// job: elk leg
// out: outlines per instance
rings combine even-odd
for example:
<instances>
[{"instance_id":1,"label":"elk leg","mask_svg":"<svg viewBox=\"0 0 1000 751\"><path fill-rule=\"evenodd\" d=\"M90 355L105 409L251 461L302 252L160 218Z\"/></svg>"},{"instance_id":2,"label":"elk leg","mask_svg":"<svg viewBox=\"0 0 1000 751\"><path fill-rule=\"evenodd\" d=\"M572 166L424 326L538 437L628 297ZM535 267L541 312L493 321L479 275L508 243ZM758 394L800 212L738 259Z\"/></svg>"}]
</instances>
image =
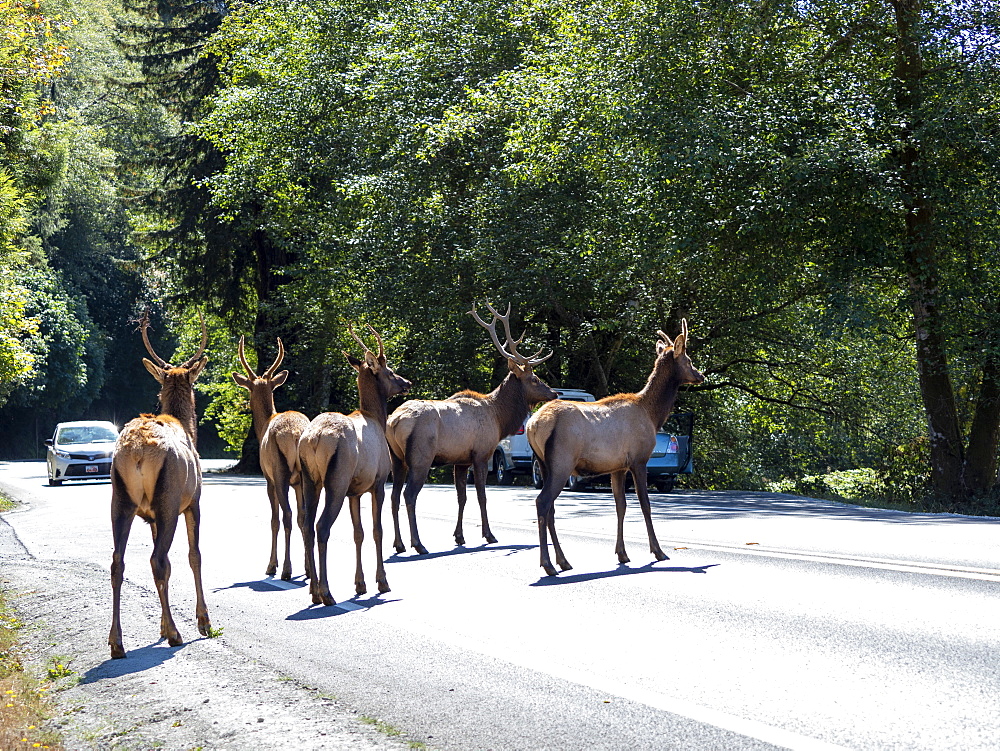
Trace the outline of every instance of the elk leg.
<instances>
[{"instance_id":1,"label":"elk leg","mask_svg":"<svg viewBox=\"0 0 1000 751\"><path fill-rule=\"evenodd\" d=\"M630 560L626 553L623 536L626 507L625 485L626 475L626 470L613 472L611 475L611 482L613 494L615 500L617 516L617 536L615 550L620 564L628 563Z\"/></svg>"},{"instance_id":2,"label":"elk leg","mask_svg":"<svg viewBox=\"0 0 1000 751\"><path fill-rule=\"evenodd\" d=\"M367 593L366 583L364 578L362 562L362 548L364 537L363 526L360 517L360 495L352 495L349 499L349 507L353 530L353 536L355 544L356 556L355 588L357 596Z\"/></svg>"},{"instance_id":3,"label":"elk leg","mask_svg":"<svg viewBox=\"0 0 1000 751\"><path fill-rule=\"evenodd\" d=\"M554 523L554 503L547 521L548 530L552 540L552 543L556 558L556 564L563 570L572 570L572 566L565 557L558 539Z\"/></svg>"},{"instance_id":4,"label":"elk leg","mask_svg":"<svg viewBox=\"0 0 1000 751\"><path fill-rule=\"evenodd\" d=\"M486 460L473 464L473 472L476 491L481 513L482 534L488 543L495 543L498 541L492 533L489 525L487 513L485 484L488 472Z\"/></svg>"},{"instance_id":5,"label":"elk leg","mask_svg":"<svg viewBox=\"0 0 1000 751\"><path fill-rule=\"evenodd\" d=\"M123 490L119 490L119 480L114 473L112 479L113 490L112 495L112 526L114 549L111 570L113 597L113 610L112 623L108 640L113 659L125 658L126 654L123 645L120 617L120 603L121 591L124 575L124 555L130 531L136 512L136 507L127 497Z\"/></svg>"},{"instance_id":6,"label":"elk leg","mask_svg":"<svg viewBox=\"0 0 1000 751\"><path fill-rule=\"evenodd\" d=\"M399 520L399 510L401 494L406 471L406 466L402 459L398 458L390 451L392 466L392 478L391 507L394 530L394 537L393 546L397 553L401 553L405 552L405 546L402 541Z\"/></svg>"},{"instance_id":7,"label":"elk leg","mask_svg":"<svg viewBox=\"0 0 1000 751\"><path fill-rule=\"evenodd\" d=\"M667 560L668 556L662 551L655 534L651 517L651 510L648 492L646 468L644 464L639 467L633 467L631 471L647 529L650 547L650 551L658 561Z\"/></svg>"},{"instance_id":8,"label":"elk leg","mask_svg":"<svg viewBox=\"0 0 1000 751\"><path fill-rule=\"evenodd\" d=\"M464 545L465 541L463 527L464 511L467 499L467 478L469 465L463 465L455 464L453 468L454 482L456 490L458 503L458 516L454 536L457 545Z\"/></svg>"},{"instance_id":9,"label":"elk leg","mask_svg":"<svg viewBox=\"0 0 1000 751\"><path fill-rule=\"evenodd\" d=\"M292 579L291 549L292 523L292 514L289 499L289 485L287 473L283 473L281 480L277 485L277 498L281 511L284 534L284 548L285 552L282 569L281 579L286 581Z\"/></svg>"},{"instance_id":10,"label":"elk leg","mask_svg":"<svg viewBox=\"0 0 1000 751\"><path fill-rule=\"evenodd\" d=\"M557 572L550 560L547 537L550 530L554 533L554 501L567 481L571 472L567 471L563 472L554 467L546 467L544 472L545 480L543 487L536 499L536 511L539 533L540 564L548 576L555 576ZM554 545L560 565L566 570L570 567L562 554L554 537Z\"/></svg>"},{"instance_id":11,"label":"elk leg","mask_svg":"<svg viewBox=\"0 0 1000 751\"><path fill-rule=\"evenodd\" d=\"M327 571L327 554L328 542L332 525L341 511L346 494L342 491L338 492L327 483L324 491L326 500L323 511L316 525L316 535L318 543L318 562L319 566L318 577L311 586L314 604L334 605L336 602L329 591Z\"/></svg>"},{"instance_id":12,"label":"elk leg","mask_svg":"<svg viewBox=\"0 0 1000 751\"><path fill-rule=\"evenodd\" d=\"M277 547L278 535L280 530L279 509L279 504L275 484L270 477L266 477L266 483L267 493L270 505L271 515L270 523L271 537L271 547L269 561L266 570L266 576L273 576L277 570Z\"/></svg>"},{"instance_id":13,"label":"elk leg","mask_svg":"<svg viewBox=\"0 0 1000 751\"><path fill-rule=\"evenodd\" d=\"M300 532L304 540L306 523L306 509L301 474L297 479L297 481L292 483L292 486L296 500L296 522ZM312 571L310 566L311 560L310 556L306 555L304 566L306 578L312 578Z\"/></svg>"},{"instance_id":14,"label":"elk leg","mask_svg":"<svg viewBox=\"0 0 1000 751\"><path fill-rule=\"evenodd\" d=\"M171 569L168 554L176 528L179 499L161 497L153 499L153 505L158 509L156 513L157 533L150 561L153 576L161 606L161 637L167 639L169 646L179 646L184 642L172 618L169 605L169 580Z\"/></svg>"},{"instance_id":15,"label":"elk leg","mask_svg":"<svg viewBox=\"0 0 1000 751\"><path fill-rule=\"evenodd\" d=\"M377 566L376 567L376 577L379 593L385 593L390 591L385 572L382 549L383 543L382 510L384 502L384 482L377 482L372 494L373 538L375 545Z\"/></svg>"},{"instance_id":16,"label":"elk leg","mask_svg":"<svg viewBox=\"0 0 1000 751\"><path fill-rule=\"evenodd\" d=\"M302 491L301 505L302 509L301 528L303 539L306 574L310 581L310 591L314 603L320 602L318 591L318 583L314 553L315 546L315 528L316 512L318 507L319 489L315 481L309 472L300 471Z\"/></svg>"},{"instance_id":17,"label":"elk leg","mask_svg":"<svg viewBox=\"0 0 1000 751\"><path fill-rule=\"evenodd\" d=\"M415 507L416 499L425 482L428 475L429 467L415 467L411 464L407 473L406 484L403 493L409 523L411 542L411 547L422 555L428 552L421 542L418 534Z\"/></svg>"},{"instance_id":18,"label":"elk leg","mask_svg":"<svg viewBox=\"0 0 1000 751\"><path fill-rule=\"evenodd\" d=\"M200 502L197 498L194 503L185 511L185 519L189 544L189 563L193 574L196 593L196 614L199 633L204 636L209 636L211 629L211 625L204 596L202 581L200 545Z\"/></svg>"}]
</instances>

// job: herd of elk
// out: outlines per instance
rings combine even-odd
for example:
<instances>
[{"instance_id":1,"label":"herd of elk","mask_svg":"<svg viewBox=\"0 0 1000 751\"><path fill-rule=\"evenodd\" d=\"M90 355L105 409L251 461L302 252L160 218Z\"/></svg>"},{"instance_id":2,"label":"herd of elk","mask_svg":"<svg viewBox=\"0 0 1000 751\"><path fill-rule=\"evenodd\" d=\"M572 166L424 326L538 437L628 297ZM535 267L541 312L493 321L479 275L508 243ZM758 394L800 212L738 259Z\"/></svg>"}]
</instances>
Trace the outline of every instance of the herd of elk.
<instances>
[{"instance_id":1,"label":"herd of elk","mask_svg":"<svg viewBox=\"0 0 1000 751\"><path fill-rule=\"evenodd\" d=\"M306 513L303 531L313 604L335 605L329 589L327 575L327 548L331 527L348 496L356 546L355 590L360 595L367 591L362 568L361 553L364 534L360 517L360 497L369 492L372 498L373 532L377 563L376 577L379 593L389 592L382 555L382 510L386 482L391 466L386 437L387 400L408 390L412 384L388 368L382 337L369 325L380 349L376 356L350 327L350 334L364 349L364 359L360 360L344 352L345 357L356 371L360 409L348 415L329 412L320 414L309 423L299 440L299 456ZM316 519L320 489L324 491L323 513ZM318 541L318 572L312 562L314 541Z\"/></svg>"},{"instance_id":2,"label":"herd of elk","mask_svg":"<svg viewBox=\"0 0 1000 751\"><path fill-rule=\"evenodd\" d=\"M545 405L531 417L526 427L529 444L543 466L544 483L536 501L540 551L540 564L548 575L556 575L548 554L547 533L551 535L557 563L563 570L571 569L558 542L554 524L554 501L572 474L610 474L618 518L616 552L620 563L628 563L623 536L626 473L631 473L646 525L651 552L658 561L667 558L659 546L653 529L647 485L646 465L656 444L656 433L670 415L681 384L702 384L705 376L694 367L686 351L688 335L687 324L683 319L680 334L673 342L663 331L657 331L656 362L641 392L610 396L595 402L554 401Z\"/></svg>"},{"instance_id":3,"label":"herd of elk","mask_svg":"<svg viewBox=\"0 0 1000 751\"><path fill-rule=\"evenodd\" d=\"M267 576L277 573L277 536L283 520L285 548L281 579L291 579L289 487L297 494L297 520L305 547L305 567L314 604L334 605L327 578L327 549L332 525L348 498L356 550L355 591L366 593L361 554L364 535L360 517L360 496L371 493L378 591L389 592L382 554L382 509L388 473L393 473L392 504L396 551L404 552L398 517L400 495L405 499L412 546L420 555L428 552L419 540L415 512L416 499L433 465L453 465L459 509L454 541L464 545L463 523L468 469L472 468L486 541L496 542L487 519L485 488L488 463L499 441L515 432L536 404L543 404L527 423L527 438L543 469L544 484L536 499L541 566L549 576L557 573L550 560L547 539L550 534L559 567L571 569L558 542L554 522L554 501L572 474L610 474L618 521L616 551L620 563L628 563L623 537L626 474L631 473L645 521L651 552L658 561L666 559L653 530L645 469L656 442L656 434L671 413L680 386L705 381L687 354L688 331L685 319L675 341L659 330L655 364L641 392L610 396L595 402L564 401L533 373L533 367L552 356L520 355L509 325L511 306L503 316L487 302L493 320L486 324L474 307L468 312L489 332L494 345L507 361L509 373L489 395L463 390L444 400L410 400L388 416L387 400L409 390L411 383L388 368L382 336L369 325L379 347L375 354L349 325L349 334L363 349L363 360L343 353L357 373L359 409L349 414L326 412L311 421L298 411L276 413L273 394L288 378L288 371L276 372L285 355L280 338L275 362L259 376L248 363L241 336L237 354L246 374L232 372L234 381L247 390L271 507L272 544ZM169 550L180 514L184 514L189 539L189 560L195 580L198 631L205 636L212 631L202 590L199 540L201 469L196 443L194 384L206 364L207 332L202 318L202 343L196 355L173 367L157 355L148 340L148 315L140 323L143 341L153 361L143 358L144 365L160 384L160 415L144 414L124 425L112 459L113 613L109 642L113 659L125 657L120 621L120 596L124 573L124 554L133 519L138 515L150 524L154 544L151 565L161 605L161 635L172 647L183 643L168 608ZM496 324L503 323L505 342L501 343ZM325 504L317 519L321 490Z\"/></svg>"},{"instance_id":4,"label":"herd of elk","mask_svg":"<svg viewBox=\"0 0 1000 751\"><path fill-rule=\"evenodd\" d=\"M189 561L194 575L198 630L203 635L209 635L211 627L202 587L199 541L201 469L196 443L196 425L194 385L207 362L204 352L207 341L207 331L202 318L202 341L198 352L180 365L170 365L156 354L148 339L148 314L140 322L144 345L154 361L143 358L144 366L162 386L159 393L160 415L144 414L124 425L117 441L111 467L112 500L111 515L114 549L111 569L113 596L113 611L109 642L112 658L125 658L120 619L120 597L124 574L124 555L132 523L137 515L150 524L153 541L151 567L161 606L161 636L172 646L180 645L182 640L171 615L168 594L170 570L168 555L180 514L184 514L189 544Z\"/></svg>"},{"instance_id":5,"label":"herd of elk","mask_svg":"<svg viewBox=\"0 0 1000 751\"><path fill-rule=\"evenodd\" d=\"M509 373L497 388L485 395L469 390L459 392L444 400L411 400L398 407L388 419L387 437L392 457L393 481L391 498L395 537L394 546L398 553L406 551L400 535L399 510L401 491L405 501L410 531L411 546L421 555L428 552L419 539L415 511L416 499L433 465L452 465L458 501L458 516L454 537L457 545L464 545L463 521L468 470L471 465L481 514L482 536L490 543L496 542L488 523L485 488L489 462L499 441L515 432L536 404L556 399L557 394L534 374L532 368L552 356L538 357L542 350L528 358L516 351L523 338L514 340L509 327L510 304L505 315L501 315L487 302L493 320L488 324L479 317L474 305L470 313L479 324L488 330L497 349L507 360ZM503 323L507 343L501 345L496 329L497 322Z\"/></svg>"}]
</instances>

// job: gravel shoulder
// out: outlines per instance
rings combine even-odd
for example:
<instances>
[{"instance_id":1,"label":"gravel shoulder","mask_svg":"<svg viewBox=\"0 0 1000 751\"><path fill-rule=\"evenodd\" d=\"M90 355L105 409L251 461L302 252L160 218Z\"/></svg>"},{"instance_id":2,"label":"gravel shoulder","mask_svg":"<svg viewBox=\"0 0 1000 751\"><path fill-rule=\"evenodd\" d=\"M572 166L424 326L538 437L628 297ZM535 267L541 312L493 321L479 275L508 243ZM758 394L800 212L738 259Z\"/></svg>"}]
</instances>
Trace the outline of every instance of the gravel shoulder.
<instances>
[{"instance_id":1,"label":"gravel shoulder","mask_svg":"<svg viewBox=\"0 0 1000 751\"><path fill-rule=\"evenodd\" d=\"M0 581L11 604L28 626L23 633L28 669L42 675L53 659L67 666L74 674L58 681L59 690L52 693L58 712L50 723L62 736L66 749L178 750L208 749L251 750L289 748L317 749L402 749L414 747L389 729L330 696L288 678L227 645L225 635L211 640L198 635L195 622L175 609L174 615L186 643L175 649L163 642L130 651L124 660L110 660L107 638L110 621L110 586L108 570L74 561L40 560L30 554L5 516L31 512L30 503L0 516ZM155 592L126 580L122 595L123 620L134 633L157 633L159 620L159 602Z\"/></svg>"}]
</instances>

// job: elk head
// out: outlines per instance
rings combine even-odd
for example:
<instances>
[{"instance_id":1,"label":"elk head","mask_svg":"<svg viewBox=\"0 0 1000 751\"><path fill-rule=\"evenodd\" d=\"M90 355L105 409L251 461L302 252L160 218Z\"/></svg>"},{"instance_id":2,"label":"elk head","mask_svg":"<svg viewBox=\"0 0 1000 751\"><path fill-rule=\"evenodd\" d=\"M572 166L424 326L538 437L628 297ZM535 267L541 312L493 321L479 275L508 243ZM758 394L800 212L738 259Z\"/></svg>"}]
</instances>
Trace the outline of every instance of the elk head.
<instances>
[{"instance_id":1,"label":"elk head","mask_svg":"<svg viewBox=\"0 0 1000 751\"><path fill-rule=\"evenodd\" d=\"M245 339L241 335L238 346L238 357L244 368L246 375L235 372L231 374L235 382L249 391L253 394L257 390L264 388L272 392L286 381L289 374L286 369L275 374L275 371L284 359L284 350L282 340L277 337L278 351L276 359L268 369L258 376L250 366L245 356Z\"/></svg>"},{"instance_id":2,"label":"elk head","mask_svg":"<svg viewBox=\"0 0 1000 751\"><path fill-rule=\"evenodd\" d=\"M539 357L544 347L530 357L526 357L517 352L517 346L524 340L524 332L516 341L512 335L509 325L511 306L509 302L506 314L502 315L492 307L487 300L485 304L494 319L488 324L477 314L475 304L469 312L479 324L488 330L497 349L507 359L509 371L521 384L528 403L532 405L553 400L559 395L533 373L533 366L542 363L555 353L551 352L543 357ZM504 346L500 343L496 328L497 321L503 324L506 341Z\"/></svg>"},{"instance_id":3,"label":"elk head","mask_svg":"<svg viewBox=\"0 0 1000 751\"><path fill-rule=\"evenodd\" d=\"M140 322L141 331L144 344L153 361L143 357L143 363L146 368L162 386L161 394L177 388L185 388L192 389L195 382L207 363L208 359L204 352L207 342L207 331L203 317L199 309L199 317L201 325L202 337L200 346L196 354L179 365L171 365L158 355L153 349L148 338L149 319L147 310Z\"/></svg>"},{"instance_id":4,"label":"elk head","mask_svg":"<svg viewBox=\"0 0 1000 751\"><path fill-rule=\"evenodd\" d=\"M406 393L412 385L410 381L396 374L387 365L383 341L378 332L369 324L367 326L378 342L379 350L377 355L370 350L364 342L353 332L353 327L349 323L348 328L350 334L362 347L364 351L364 360L359 360L345 351L343 353L349 362L359 374L359 388L367 379L372 379L382 396L387 399L400 394Z\"/></svg>"},{"instance_id":5,"label":"elk head","mask_svg":"<svg viewBox=\"0 0 1000 751\"><path fill-rule=\"evenodd\" d=\"M681 326L681 332L673 342L661 329L657 331L659 339L656 344L657 358L658 364L666 358L672 358L674 378L681 384L700 384L704 382L705 376L693 366L692 362L686 351L686 345L688 337L688 329L686 319L682 319Z\"/></svg>"}]
</instances>

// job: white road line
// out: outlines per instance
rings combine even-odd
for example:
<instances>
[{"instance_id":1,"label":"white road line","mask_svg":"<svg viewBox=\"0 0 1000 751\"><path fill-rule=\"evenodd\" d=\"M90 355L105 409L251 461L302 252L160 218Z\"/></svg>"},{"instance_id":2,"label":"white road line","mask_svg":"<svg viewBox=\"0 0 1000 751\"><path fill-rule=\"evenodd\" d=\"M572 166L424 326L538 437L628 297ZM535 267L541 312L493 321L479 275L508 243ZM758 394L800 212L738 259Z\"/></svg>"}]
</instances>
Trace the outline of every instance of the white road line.
<instances>
[{"instance_id":1,"label":"white road line","mask_svg":"<svg viewBox=\"0 0 1000 751\"><path fill-rule=\"evenodd\" d=\"M302 588L304 584L277 579L269 579L261 580L268 585L281 589L289 590Z\"/></svg>"}]
</instances>

